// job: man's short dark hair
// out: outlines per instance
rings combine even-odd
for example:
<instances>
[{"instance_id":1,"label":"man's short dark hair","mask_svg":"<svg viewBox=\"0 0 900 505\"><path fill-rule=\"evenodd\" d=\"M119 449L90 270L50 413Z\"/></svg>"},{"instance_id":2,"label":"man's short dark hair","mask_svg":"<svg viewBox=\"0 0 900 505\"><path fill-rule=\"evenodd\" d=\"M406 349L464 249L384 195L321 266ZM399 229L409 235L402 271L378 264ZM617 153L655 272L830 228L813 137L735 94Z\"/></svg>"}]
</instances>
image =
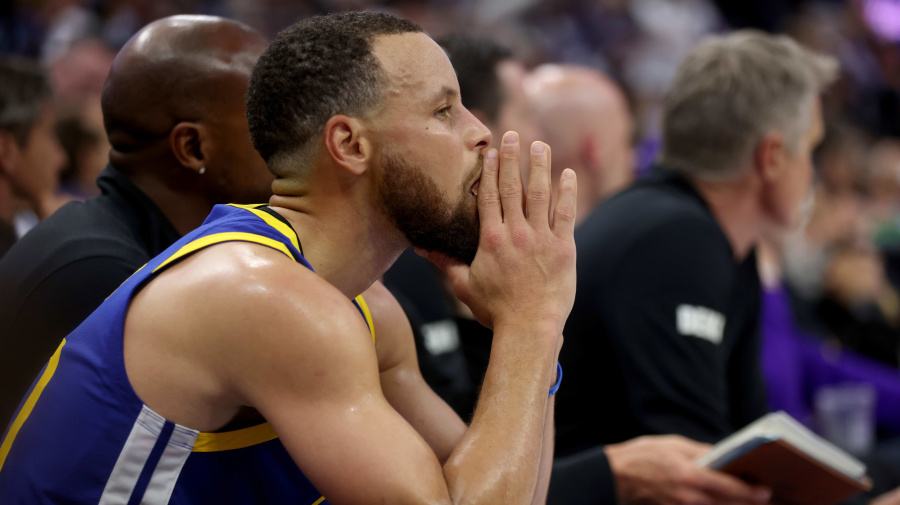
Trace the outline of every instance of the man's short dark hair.
<instances>
[{"instance_id":1,"label":"man's short dark hair","mask_svg":"<svg viewBox=\"0 0 900 505\"><path fill-rule=\"evenodd\" d=\"M411 21L386 13L364 11L343 13L307 18L280 32L258 61L251 76L247 99L247 115L251 139L254 146L276 175L286 175L285 169L279 166L283 160L299 153L310 154L311 144L323 131L327 120L335 115L362 116L371 111L381 100L385 77L373 52L373 40L378 36L422 31L421 27Z\"/></svg>"},{"instance_id":2,"label":"man's short dark hair","mask_svg":"<svg viewBox=\"0 0 900 505\"><path fill-rule=\"evenodd\" d=\"M464 106L470 110L477 109L482 111L491 123L497 123L502 104L507 98L498 76L497 67L500 62L512 58L511 50L488 38L482 38L460 35L451 35L438 41L447 54L456 72L460 87L461 99Z\"/></svg>"},{"instance_id":3,"label":"man's short dark hair","mask_svg":"<svg viewBox=\"0 0 900 505\"><path fill-rule=\"evenodd\" d=\"M52 96L52 88L48 76L38 64L29 60L11 57L0 60L0 130L9 132L18 144L23 147L27 144L31 132L40 117L47 102Z\"/></svg>"}]
</instances>

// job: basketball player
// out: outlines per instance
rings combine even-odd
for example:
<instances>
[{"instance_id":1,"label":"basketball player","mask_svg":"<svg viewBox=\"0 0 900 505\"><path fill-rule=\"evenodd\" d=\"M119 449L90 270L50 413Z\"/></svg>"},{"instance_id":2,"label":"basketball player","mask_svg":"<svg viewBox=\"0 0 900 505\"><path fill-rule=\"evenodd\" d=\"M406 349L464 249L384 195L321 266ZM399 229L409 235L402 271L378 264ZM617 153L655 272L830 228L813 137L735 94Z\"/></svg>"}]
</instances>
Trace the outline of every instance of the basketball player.
<instances>
[{"instance_id":1,"label":"basketball player","mask_svg":"<svg viewBox=\"0 0 900 505\"><path fill-rule=\"evenodd\" d=\"M5 503L309 503L525 503L544 500L552 453L553 397L561 378L556 358L562 343L561 331L574 299L576 177L563 171L555 206L550 205L550 150L544 143L533 143L529 186L524 193L520 178L518 136L507 132L499 150L488 149L491 133L462 106L455 74L443 51L416 24L387 14L363 12L309 18L280 33L254 68L246 104L252 140L276 177L270 207L217 206L204 224L144 266L63 342L35 382L0 444L0 499ZM412 243L450 275L456 293L494 333L493 353L473 422L467 430L455 415L438 418L417 407L437 400L421 380L399 380L393 369L415 370L413 342L374 333L364 303L352 303Z\"/></svg>"}]
</instances>

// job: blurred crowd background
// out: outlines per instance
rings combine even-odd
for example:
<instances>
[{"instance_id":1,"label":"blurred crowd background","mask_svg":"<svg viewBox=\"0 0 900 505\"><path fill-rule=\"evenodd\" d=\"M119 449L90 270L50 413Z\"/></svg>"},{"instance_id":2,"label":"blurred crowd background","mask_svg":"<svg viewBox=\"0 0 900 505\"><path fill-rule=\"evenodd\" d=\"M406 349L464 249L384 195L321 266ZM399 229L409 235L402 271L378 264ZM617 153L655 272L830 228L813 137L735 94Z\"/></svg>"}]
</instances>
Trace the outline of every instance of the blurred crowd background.
<instances>
[{"instance_id":1,"label":"blurred crowd background","mask_svg":"<svg viewBox=\"0 0 900 505\"><path fill-rule=\"evenodd\" d=\"M435 37L458 33L491 37L511 48L519 60L532 67L545 62L576 63L598 68L625 89L637 124L633 144L638 175L648 168L658 151L661 98L682 57L705 35L749 27L789 35L814 50L838 57L842 68L841 80L824 99L827 135L816 155L817 180L807 226L786 237L773 237L762 250L764 283L788 287L795 321L802 330L826 342L861 353L896 370L900 361L900 84L900 0L769 0L765 1L693 0L434 0L428 1L304 0L6 0L0 7L0 52L39 60L49 71L55 86L56 131L60 142L57 186L47 193L46 212L19 212L16 223L21 232L67 201L89 197L98 193L94 180L107 164L108 149L98 97L117 50L144 24L177 13L212 14L242 20L270 38L301 17L328 12L369 8L388 10L415 20Z\"/></svg>"}]
</instances>

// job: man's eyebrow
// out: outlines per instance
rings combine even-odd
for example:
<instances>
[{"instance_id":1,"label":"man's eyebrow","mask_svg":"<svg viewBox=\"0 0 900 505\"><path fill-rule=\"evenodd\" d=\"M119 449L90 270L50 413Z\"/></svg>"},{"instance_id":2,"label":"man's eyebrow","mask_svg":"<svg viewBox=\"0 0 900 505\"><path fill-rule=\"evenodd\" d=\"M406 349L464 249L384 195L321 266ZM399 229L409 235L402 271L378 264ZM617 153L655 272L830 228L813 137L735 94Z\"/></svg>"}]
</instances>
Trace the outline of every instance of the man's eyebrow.
<instances>
[{"instance_id":1,"label":"man's eyebrow","mask_svg":"<svg viewBox=\"0 0 900 505\"><path fill-rule=\"evenodd\" d=\"M439 92L434 95L432 102L438 102L443 100L448 97L455 97L459 95L459 93L456 89L446 86L444 86Z\"/></svg>"}]
</instances>

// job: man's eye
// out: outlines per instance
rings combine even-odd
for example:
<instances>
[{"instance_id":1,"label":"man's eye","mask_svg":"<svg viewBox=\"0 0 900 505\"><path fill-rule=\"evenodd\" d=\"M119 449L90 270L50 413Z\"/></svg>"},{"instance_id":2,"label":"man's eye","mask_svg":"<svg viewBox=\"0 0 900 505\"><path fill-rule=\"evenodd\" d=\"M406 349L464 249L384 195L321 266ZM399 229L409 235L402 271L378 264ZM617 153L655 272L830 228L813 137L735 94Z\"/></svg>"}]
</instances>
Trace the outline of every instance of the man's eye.
<instances>
[{"instance_id":1,"label":"man's eye","mask_svg":"<svg viewBox=\"0 0 900 505\"><path fill-rule=\"evenodd\" d=\"M450 113L452 106L446 106L436 111L435 114L436 115L440 117L448 117Z\"/></svg>"}]
</instances>

